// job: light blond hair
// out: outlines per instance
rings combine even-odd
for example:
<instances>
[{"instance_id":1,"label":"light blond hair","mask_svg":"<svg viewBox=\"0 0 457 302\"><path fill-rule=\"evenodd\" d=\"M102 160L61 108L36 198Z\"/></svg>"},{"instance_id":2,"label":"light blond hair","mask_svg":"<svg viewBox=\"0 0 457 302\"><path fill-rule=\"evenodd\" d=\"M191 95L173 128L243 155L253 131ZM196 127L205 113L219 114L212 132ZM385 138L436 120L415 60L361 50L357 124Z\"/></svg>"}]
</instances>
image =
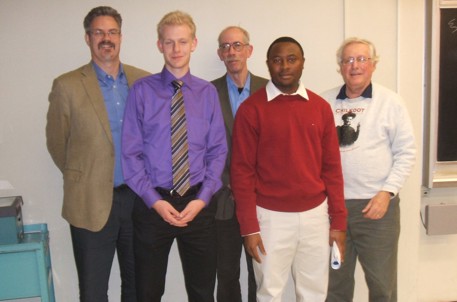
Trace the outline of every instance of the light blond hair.
<instances>
[{"instance_id":1,"label":"light blond hair","mask_svg":"<svg viewBox=\"0 0 457 302\"><path fill-rule=\"evenodd\" d=\"M192 38L196 38L196 26L191 16L188 14L184 12L178 10L167 13L167 14L161 19L157 26L157 31L159 40L162 40L163 36L163 30L165 26L183 25L187 25L190 28L191 32Z\"/></svg>"}]
</instances>

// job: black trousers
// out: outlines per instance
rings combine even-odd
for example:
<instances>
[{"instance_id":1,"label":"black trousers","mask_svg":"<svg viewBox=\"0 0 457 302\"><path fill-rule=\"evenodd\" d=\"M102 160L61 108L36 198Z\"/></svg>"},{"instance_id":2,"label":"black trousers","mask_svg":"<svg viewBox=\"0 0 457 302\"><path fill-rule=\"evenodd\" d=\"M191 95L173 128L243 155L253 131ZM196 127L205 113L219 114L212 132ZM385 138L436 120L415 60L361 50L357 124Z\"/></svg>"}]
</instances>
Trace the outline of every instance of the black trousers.
<instances>
[{"instance_id":1,"label":"black trousers","mask_svg":"<svg viewBox=\"0 0 457 302\"><path fill-rule=\"evenodd\" d=\"M138 302L159 302L164 294L169 252L174 241L176 239L183 270L186 290L189 302L214 302L214 294L216 267L215 240L215 229L214 225L215 205L211 203L200 212L188 226L183 228L172 226L163 220L161 216L153 209L149 209L139 197L135 202L133 213L134 229L134 246L136 266L137 294ZM195 194L184 198L168 197L164 196L163 199L171 203L178 211L182 211L189 202L195 199Z\"/></svg>"},{"instance_id":2,"label":"black trousers","mask_svg":"<svg viewBox=\"0 0 457 302\"><path fill-rule=\"evenodd\" d=\"M243 240L240 234L239 224L235 214L231 219L223 220L216 220L217 240L217 302L242 302L240 283L240 261L242 250ZM246 252L246 257L248 276L248 302L256 302L256 284L252 261L252 257Z\"/></svg>"},{"instance_id":3,"label":"black trousers","mask_svg":"<svg viewBox=\"0 0 457 302\"><path fill-rule=\"evenodd\" d=\"M108 302L108 283L115 251L117 252L121 276L121 302L136 302L133 244L133 225L131 217L134 201L137 196L132 190L125 186L121 189L115 189L113 197L113 205L106 225L98 232L92 232L85 229L70 226L74 255L78 276L81 302ZM117 300L117 298L113 298L110 300Z\"/></svg>"}]
</instances>

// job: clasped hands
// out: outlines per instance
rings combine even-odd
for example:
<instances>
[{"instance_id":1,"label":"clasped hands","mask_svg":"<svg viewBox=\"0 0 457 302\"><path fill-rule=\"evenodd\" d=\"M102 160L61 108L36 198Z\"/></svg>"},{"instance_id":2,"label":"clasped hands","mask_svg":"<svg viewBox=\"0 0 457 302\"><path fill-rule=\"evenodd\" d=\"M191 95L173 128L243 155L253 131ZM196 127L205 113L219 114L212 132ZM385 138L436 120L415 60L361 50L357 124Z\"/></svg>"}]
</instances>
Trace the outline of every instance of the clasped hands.
<instances>
[{"instance_id":1,"label":"clasped hands","mask_svg":"<svg viewBox=\"0 0 457 302\"><path fill-rule=\"evenodd\" d=\"M179 212L167 201L163 200L158 200L152 207L166 222L173 226L180 227L184 227L188 226L188 223L192 221L197 215L206 205L204 201L200 199L196 199L189 202L183 211Z\"/></svg>"}]
</instances>

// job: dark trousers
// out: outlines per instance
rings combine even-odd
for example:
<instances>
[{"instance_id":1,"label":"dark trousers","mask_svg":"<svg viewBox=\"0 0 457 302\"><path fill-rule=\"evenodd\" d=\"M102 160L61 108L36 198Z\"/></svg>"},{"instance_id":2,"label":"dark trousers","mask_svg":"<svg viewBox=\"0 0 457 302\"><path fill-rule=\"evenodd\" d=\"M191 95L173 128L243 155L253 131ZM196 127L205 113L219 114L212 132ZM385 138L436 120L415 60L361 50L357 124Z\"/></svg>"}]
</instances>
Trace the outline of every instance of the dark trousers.
<instances>
[{"instance_id":1,"label":"dark trousers","mask_svg":"<svg viewBox=\"0 0 457 302\"><path fill-rule=\"evenodd\" d=\"M400 218L399 195L391 200L387 212L383 218L378 220L372 220L364 218L362 211L370 200L346 200L346 206L348 210L348 226L346 240L346 245L345 260L340 269L336 270L330 269L328 294L326 302L352 302L353 300L355 283L354 276L357 260L359 261L364 272L366 281L369 291L369 296L368 301L373 302L397 302L397 259L398 243L400 231Z\"/></svg>"},{"instance_id":2,"label":"dark trousers","mask_svg":"<svg viewBox=\"0 0 457 302\"><path fill-rule=\"evenodd\" d=\"M74 254L78 276L81 302L108 302L108 283L115 252L116 250L119 263L122 284L121 293L121 302L136 302L133 244L133 226L131 217L134 201L137 195L126 186L122 189L114 189L113 204L110 215L106 224L99 232L92 232L85 229L70 226Z\"/></svg>"},{"instance_id":3,"label":"dark trousers","mask_svg":"<svg viewBox=\"0 0 457 302\"><path fill-rule=\"evenodd\" d=\"M149 209L139 197L135 202L133 213L134 229L134 243L138 302L159 302L164 294L169 252L174 241L176 239L183 270L186 290L189 302L214 302L214 294L216 267L215 240L215 232L214 221L215 207L213 203L206 207L184 228L172 226L163 220L161 216L153 209ZM178 211L182 211L188 203L196 197L192 195L184 198L162 197L175 207Z\"/></svg>"},{"instance_id":4,"label":"dark trousers","mask_svg":"<svg viewBox=\"0 0 457 302\"><path fill-rule=\"evenodd\" d=\"M217 302L242 302L240 283L240 261L242 250L243 240L240 234L239 224L235 214L231 219L225 220L216 220L217 240ZM252 257L246 252L246 258L248 274L248 302L256 302L256 284L252 262Z\"/></svg>"}]
</instances>

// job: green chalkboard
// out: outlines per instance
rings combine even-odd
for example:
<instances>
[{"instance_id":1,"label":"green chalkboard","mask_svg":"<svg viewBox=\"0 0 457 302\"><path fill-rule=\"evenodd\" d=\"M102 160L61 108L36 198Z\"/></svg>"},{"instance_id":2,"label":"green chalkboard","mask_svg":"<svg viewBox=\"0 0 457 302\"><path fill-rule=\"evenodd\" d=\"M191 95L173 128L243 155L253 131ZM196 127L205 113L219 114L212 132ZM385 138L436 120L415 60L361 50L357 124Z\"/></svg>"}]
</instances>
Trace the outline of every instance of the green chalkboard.
<instances>
[{"instance_id":1,"label":"green chalkboard","mask_svg":"<svg viewBox=\"0 0 457 302\"><path fill-rule=\"evenodd\" d=\"M439 77L438 134L437 161L457 161L457 8L441 9L440 28L440 44Z\"/></svg>"}]
</instances>

